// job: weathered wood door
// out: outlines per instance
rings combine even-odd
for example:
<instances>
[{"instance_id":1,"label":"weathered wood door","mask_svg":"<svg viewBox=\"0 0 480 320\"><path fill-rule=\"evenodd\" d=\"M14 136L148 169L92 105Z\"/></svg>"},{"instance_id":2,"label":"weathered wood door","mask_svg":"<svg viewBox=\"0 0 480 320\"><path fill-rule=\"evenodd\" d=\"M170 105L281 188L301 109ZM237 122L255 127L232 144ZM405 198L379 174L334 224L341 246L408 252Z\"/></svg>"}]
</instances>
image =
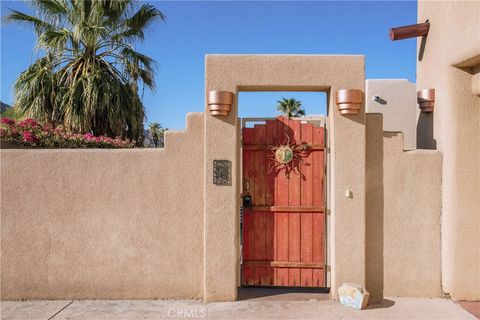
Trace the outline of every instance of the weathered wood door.
<instances>
[{"instance_id":1,"label":"weathered wood door","mask_svg":"<svg viewBox=\"0 0 480 320\"><path fill-rule=\"evenodd\" d=\"M244 200L242 231L242 285L321 287L325 286L325 203L324 199L325 165L324 149L325 141L325 129L323 125L309 123L284 117L268 120L263 124L255 124L253 128L242 128L243 172L243 197L251 197L251 206Z\"/></svg>"}]
</instances>

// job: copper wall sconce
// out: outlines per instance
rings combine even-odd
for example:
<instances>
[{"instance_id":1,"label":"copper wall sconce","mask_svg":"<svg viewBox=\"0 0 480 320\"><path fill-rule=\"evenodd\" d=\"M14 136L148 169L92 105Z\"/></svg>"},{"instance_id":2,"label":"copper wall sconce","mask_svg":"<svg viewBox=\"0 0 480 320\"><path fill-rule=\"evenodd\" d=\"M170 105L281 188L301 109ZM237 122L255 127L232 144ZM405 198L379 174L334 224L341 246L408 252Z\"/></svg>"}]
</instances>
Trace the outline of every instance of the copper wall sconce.
<instances>
[{"instance_id":1,"label":"copper wall sconce","mask_svg":"<svg viewBox=\"0 0 480 320\"><path fill-rule=\"evenodd\" d=\"M363 91L356 89L344 89L340 90L337 90L335 95L336 101L340 114L345 115L355 115L359 113L360 109L363 99Z\"/></svg>"},{"instance_id":2,"label":"copper wall sconce","mask_svg":"<svg viewBox=\"0 0 480 320\"><path fill-rule=\"evenodd\" d=\"M216 116L228 116L231 110L231 107L233 103L233 93L228 91L208 91L207 102L211 115Z\"/></svg>"},{"instance_id":3,"label":"copper wall sconce","mask_svg":"<svg viewBox=\"0 0 480 320\"><path fill-rule=\"evenodd\" d=\"M425 89L423 90L417 91L417 101L419 105L421 112L426 113L433 112L435 99L435 89Z\"/></svg>"}]
</instances>

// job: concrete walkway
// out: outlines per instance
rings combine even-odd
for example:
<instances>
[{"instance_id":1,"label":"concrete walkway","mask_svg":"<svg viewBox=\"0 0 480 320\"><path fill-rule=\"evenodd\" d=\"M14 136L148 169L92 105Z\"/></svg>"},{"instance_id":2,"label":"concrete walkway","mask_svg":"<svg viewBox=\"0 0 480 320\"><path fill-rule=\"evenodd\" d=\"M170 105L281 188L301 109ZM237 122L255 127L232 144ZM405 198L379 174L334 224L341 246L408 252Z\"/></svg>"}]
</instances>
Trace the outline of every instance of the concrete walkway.
<instances>
[{"instance_id":1,"label":"concrete walkway","mask_svg":"<svg viewBox=\"0 0 480 320\"><path fill-rule=\"evenodd\" d=\"M313 299L309 301L298 301L284 300L280 301L258 300L247 300L243 301L205 304L199 301L143 300L130 300L126 301L110 300L66 301L1 301L1 320L25 319L34 320L46 319L82 320L99 319L103 320L152 319L426 319L430 320L439 319L451 320L458 319L475 319L475 317L463 309L453 301L442 299L391 298L385 300L383 304L373 305L366 310L361 311L343 307L338 302L330 300L320 301Z\"/></svg>"}]
</instances>

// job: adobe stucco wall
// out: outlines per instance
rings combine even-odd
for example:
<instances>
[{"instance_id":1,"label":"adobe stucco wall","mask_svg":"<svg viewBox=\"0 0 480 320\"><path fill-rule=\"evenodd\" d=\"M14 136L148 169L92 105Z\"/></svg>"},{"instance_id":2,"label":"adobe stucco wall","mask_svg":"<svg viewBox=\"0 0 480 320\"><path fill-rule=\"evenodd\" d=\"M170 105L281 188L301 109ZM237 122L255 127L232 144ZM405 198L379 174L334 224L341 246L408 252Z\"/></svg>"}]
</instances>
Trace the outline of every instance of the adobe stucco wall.
<instances>
[{"instance_id":1,"label":"adobe stucco wall","mask_svg":"<svg viewBox=\"0 0 480 320\"><path fill-rule=\"evenodd\" d=\"M402 132L404 139L404 149L416 149L416 122L417 114L416 91L416 85L404 79L367 79L366 84L365 100L366 108L366 113L379 113L383 114L383 127L384 131L389 131ZM379 101L374 100L375 95L379 97Z\"/></svg>"},{"instance_id":2,"label":"adobe stucco wall","mask_svg":"<svg viewBox=\"0 0 480 320\"><path fill-rule=\"evenodd\" d=\"M166 149L97 150L1 150L1 299L101 299L182 298L203 297L203 179L204 113L188 114L186 132L166 132Z\"/></svg>"},{"instance_id":3,"label":"adobe stucco wall","mask_svg":"<svg viewBox=\"0 0 480 320\"><path fill-rule=\"evenodd\" d=\"M455 67L457 64L480 55L480 1L455 2L451 1L418 1L418 21L422 22L429 18L431 24L422 59L417 62L417 90L435 88L436 94L435 111L431 114L420 114L418 124L418 146L424 148L436 148L443 153L442 188L442 289L456 299L480 300L480 136L480 97L473 92L472 83L480 71L480 58L475 70L468 72ZM418 39L418 49L422 40Z\"/></svg>"},{"instance_id":4,"label":"adobe stucco wall","mask_svg":"<svg viewBox=\"0 0 480 320\"><path fill-rule=\"evenodd\" d=\"M440 225L441 203L441 152L430 150L418 150L404 151L403 146L404 142L402 133L383 132L381 114L366 114L367 132L367 191L366 195L367 215L366 233L367 237L367 288L372 294L372 301L378 301L384 296L427 297L435 297L442 296L441 285L441 242Z\"/></svg>"},{"instance_id":5,"label":"adobe stucco wall","mask_svg":"<svg viewBox=\"0 0 480 320\"><path fill-rule=\"evenodd\" d=\"M383 156L384 166L384 220L384 260L385 264L384 285L384 296L427 297L435 297L442 296L441 287L441 238L440 225L441 203L441 153L433 150L418 150L404 151L402 146L403 142L402 135L385 133L383 138L384 144Z\"/></svg>"},{"instance_id":6,"label":"adobe stucco wall","mask_svg":"<svg viewBox=\"0 0 480 320\"><path fill-rule=\"evenodd\" d=\"M228 117L214 117L209 114L188 114L186 132L167 132L165 150L1 150L1 242L1 277L2 299L173 298L203 298L207 301L236 300L240 261L239 241L240 161L238 108L236 96ZM383 133L382 115L366 114L364 104L358 115L343 116L338 113L333 94L337 89L364 89L364 58L359 56L287 55L208 55L206 59L206 90L249 91L324 91L328 93L329 163L329 229L327 267L331 272L330 284L332 296L343 282L352 282L367 286L374 302L385 296L441 296L441 234L440 233L441 191L445 177L440 152L431 150L403 151L403 137L399 134ZM214 186L212 176L214 158L232 161L232 185ZM474 253L468 256L462 247L452 246L454 253L475 272ZM475 248L475 226L466 226L454 219L451 228L462 228L474 242L470 248ZM462 213L472 224L476 223L475 214ZM465 270L465 275L457 277L473 279L472 273ZM465 236L449 233L457 242Z\"/></svg>"}]
</instances>

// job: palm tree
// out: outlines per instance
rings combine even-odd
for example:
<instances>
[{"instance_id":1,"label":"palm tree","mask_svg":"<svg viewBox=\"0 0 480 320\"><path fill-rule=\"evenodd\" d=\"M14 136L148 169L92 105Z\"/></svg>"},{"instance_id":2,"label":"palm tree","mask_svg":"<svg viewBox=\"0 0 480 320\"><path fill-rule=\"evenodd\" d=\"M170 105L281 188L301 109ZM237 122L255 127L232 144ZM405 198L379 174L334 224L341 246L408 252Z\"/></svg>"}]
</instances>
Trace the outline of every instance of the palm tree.
<instances>
[{"instance_id":1,"label":"palm tree","mask_svg":"<svg viewBox=\"0 0 480 320\"><path fill-rule=\"evenodd\" d=\"M156 149L158 146L160 141L160 146L163 147L164 141L164 134L166 130L169 130L167 128L163 128L160 123L156 122L154 122L149 124L149 133L152 140Z\"/></svg>"},{"instance_id":2,"label":"palm tree","mask_svg":"<svg viewBox=\"0 0 480 320\"><path fill-rule=\"evenodd\" d=\"M37 36L38 59L18 77L15 83L16 107L26 116L55 125L62 125L69 131L82 133L89 132L98 135L118 136L141 141L143 137L144 108L139 92L144 86L154 91L154 60L135 50L134 44L144 40L147 29L156 21L164 21L165 17L160 11L150 4L139 5L137 0L34 0L30 2L37 13L37 16L12 10L5 20L24 24L33 28Z\"/></svg>"},{"instance_id":3,"label":"palm tree","mask_svg":"<svg viewBox=\"0 0 480 320\"><path fill-rule=\"evenodd\" d=\"M159 139L160 137L161 124L157 122L154 122L149 124L149 133L152 140L155 146L155 148L157 148Z\"/></svg>"},{"instance_id":4,"label":"palm tree","mask_svg":"<svg viewBox=\"0 0 480 320\"><path fill-rule=\"evenodd\" d=\"M291 117L296 117L305 116L305 111L302 107L302 102L293 98L287 99L282 97L282 100L278 100L277 103L277 110L281 112L286 116L290 118Z\"/></svg>"}]
</instances>

